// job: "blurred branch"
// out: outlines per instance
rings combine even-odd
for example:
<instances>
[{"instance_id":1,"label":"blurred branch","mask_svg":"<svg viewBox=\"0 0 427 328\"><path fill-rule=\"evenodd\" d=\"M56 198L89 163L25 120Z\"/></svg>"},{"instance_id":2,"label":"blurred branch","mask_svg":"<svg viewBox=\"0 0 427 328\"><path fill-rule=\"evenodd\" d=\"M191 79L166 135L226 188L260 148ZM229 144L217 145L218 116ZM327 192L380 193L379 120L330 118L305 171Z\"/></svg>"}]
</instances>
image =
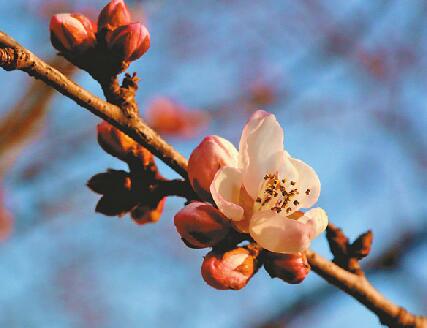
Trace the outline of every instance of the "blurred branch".
<instances>
[{"instance_id":1,"label":"blurred branch","mask_svg":"<svg viewBox=\"0 0 427 328\"><path fill-rule=\"evenodd\" d=\"M19 152L26 144L38 134L41 129L45 119L49 103L52 97L54 90L48 86L35 80L30 84L28 88L22 96L16 103L0 120L0 176L4 175L5 171L9 168ZM73 72L75 67L58 56L49 61L51 65L66 73L65 75L70 76Z\"/></svg>"},{"instance_id":2,"label":"blurred branch","mask_svg":"<svg viewBox=\"0 0 427 328\"><path fill-rule=\"evenodd\" d=\"M156 134L153 130L143 123L139 117L133 111L126 111L93 95L70 80L61 73L18 44L9 36L0 32L0 66L7 70L21 70L36 78L40 79L94 114L107 121L134 139L149 150L182 176L187 178L187 162L185 158ZM395 327L425 327L427 323L427 318L414 315L387 300L363 277L349 272L311 251L307 251L307 256L314 271L326 280L355 298L378 316L382 323Z\"/></svg>"}]
</instances>

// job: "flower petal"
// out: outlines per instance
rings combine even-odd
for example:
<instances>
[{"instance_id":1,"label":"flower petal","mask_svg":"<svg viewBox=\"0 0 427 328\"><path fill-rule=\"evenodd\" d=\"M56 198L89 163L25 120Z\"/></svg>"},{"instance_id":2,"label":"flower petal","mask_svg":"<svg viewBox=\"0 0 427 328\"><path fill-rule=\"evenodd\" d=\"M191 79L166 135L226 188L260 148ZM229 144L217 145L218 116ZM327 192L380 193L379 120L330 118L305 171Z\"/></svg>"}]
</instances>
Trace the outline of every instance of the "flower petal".
<instances>
[{"instance_id":1,"label":"flower petal","mask_svg":"<svg viewBox=\"0 0 427 328\"><path fill-rule=\"evenodd\" d=\"M294 210L298 210L300 208L309 208L316 203L318 199L320 194L321 186L320 181L314 169L302 161L291 157L289 157L290 162L291 162L298 172L298 178L296 186L300 194L295 198L299 201L299 206Z\"/></svg>"},{"instance_id":2,"label":"flower petal","mask_svg":"<svg viewBox=\"0 0 427 328\"><path fill-rule=\"evenodd\" d=\"M242 185L242 175L239 169L232 167L222 167L216 174L210 186L210 190L213 198L220 211L231 220L239 221L239 220L243 219L244 210L239 204L240 193Z\"/></svg>"},{"instance_id":3,"label":"flower petal","mask_svg":"<svg viewBox=\"0 0 427 328\"><path fill-rule=\"evenodd\" d=\"M309 224L313 225L313 233L310 237L310 239L314 239L315 238L325 230L328 224L328 217L325 211L321 208L313 208L306 212L298 220L298 222Z\"/></svg>"},{"instance_id":4,"label":"flower petal","mask_svg":"<svg viewBox=\"0 0 427 328\"><path fill-rule=\"evenodd\" d=\"M272 211L262 211L258 212L255 212L250 223L250 233L253 239L261 246L272 252L283 253L295 253L304 251L309 247L311 238L309 237L313 235L313 228L312 224L306 224L302 222L284 217Z\"/></svg>"},{"instance_id":5,"label":"flower petal","mask_svg":"<svg viewBox=\"0 0 427 328\"><path fill-rule=\"evenodd\" d=\"M272 114L262 110L256 110L251 116L244 127L242 133L239 145L239 167L241 168L246 167L248 163L247 148L247 139L250 134L259 127L264 118Z\"/></svg>"},{"instance_id":6,"label":"flower petal","mask_svg":"<svg viewBox=\"0 0 427 328\"><path fill-rule=\"evenodd\" d=\"M267 174L277 175L279 179L285 179L288 181L298 181L298 172L289 159L286 151L282 150L278 152L265 159L264 161L259 163L257 167L251 166L244 172L243 177L243 183L249 195L254 199L258 196L261 190L261 185L264 181L264 176Z\"/></svg>"},{"instance_id":7,"label":"flower petal","mask_svg":"<svg viewBox=\"0 0 427 328\"><path fill-rule=\"evenodd\" d=\"M241 168L244 176L244 185L249 194L253 197L257 195L260 183L265 174L270 173L274 173L281 165L280 161L283 160L283 131L276 119L274 115L270 114L262 118L259 124L247 135L246 140L242 137L239 151ZM251 125L250 121L247 125Z\"/></svg>"}]
</instances>

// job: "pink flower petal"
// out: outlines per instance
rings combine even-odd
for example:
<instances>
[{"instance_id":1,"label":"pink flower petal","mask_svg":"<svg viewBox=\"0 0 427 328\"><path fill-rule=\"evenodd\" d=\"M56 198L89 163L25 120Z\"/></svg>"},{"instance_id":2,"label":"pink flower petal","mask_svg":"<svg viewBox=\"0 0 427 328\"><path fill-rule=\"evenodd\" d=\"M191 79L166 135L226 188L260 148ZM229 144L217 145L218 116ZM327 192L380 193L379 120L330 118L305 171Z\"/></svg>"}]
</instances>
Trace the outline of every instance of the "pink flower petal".
<instances>
[{"instance_id":1,"label":"pink flower petal","mask_svg":"<svg viewBox=\"0 0 427 328\"><path fill-rule=\"evenodd\" d=\"M328 217L325 211L321 208L314 208L304 213L304 215L299 218L298 221L299 222L312 225L313 227L312 236L311 234L310 239L314 239L315 238L325 230L328 224Z\"/></svg>"},{"instance_id":2,"label":"pink flower petal","mask_svg":"<svg viewBox=\"0 0 427 328\"><path fill-rule=\"evenodd\" d=\"M310 237L314 234L312 224L307 224L286 217L268 210L264 211L255 212L250 223L250 233L253 239L261 246L270 251L280 253L295 253L304 251L309 247L311 239Z\"/></svg>"},{"instance_id":3,"label":"pink flower petal","mask_svg":"<svg viewBox=\"0 0 427 328\"><path fill-rule=\"evenodd\" d=\"M315 204L319 198L321 187L320 181L314 169L302 161L294 158L290 157L290 161L298 172L298 179L296 184L299 194L296 198L300 205L293 210L297 210L300 208L309 208Z\"/></svg>"},{"instance_id":4,"label":"pink flower petal","mask_svg":"<svg viewBox=\"0 0 427 328\"><path fill-rule=\"evenodd\" d=\"M244 127L242 133L239 145L239 151L240 155L239 160L239 167L241 168L246 167L248 163L247 148L247 139L250 133L257 129L266 116L272 115L266 111L260 110L256 110L252 115Z\"/></svg>"},{"instance_id":5,"label":"pink flower petal","mask_svg":"<svg viewBox=\"0 0 427 328\"><path fill-rule=\"evenodd\" d=\"M239 154L241 158L240 162L244 176L244 185L249 194L253 197L257 195L260 183L266 173L274 173L281 165L280 161L283 156L283 131L276 119L274 115L270 114L260 119L258 117L255 121L249 121L242 135L240 146ZM259 121L259 124L254 124Z\"/></svg>"},{"instance_id":6,"label":"pink flower petal","mask_svg":"<svg viewBox=\"0 0 427 328\"><path fill-rule=\"evenodd\" d=\"M218 171L215 176L210 187L210 190L213 198L220 211L231 220L239 221L243 219L244 210L239 204L240 193L242 185L242 175L239 169L232 167L224 167Z\"/></svg>"}]
</instances>

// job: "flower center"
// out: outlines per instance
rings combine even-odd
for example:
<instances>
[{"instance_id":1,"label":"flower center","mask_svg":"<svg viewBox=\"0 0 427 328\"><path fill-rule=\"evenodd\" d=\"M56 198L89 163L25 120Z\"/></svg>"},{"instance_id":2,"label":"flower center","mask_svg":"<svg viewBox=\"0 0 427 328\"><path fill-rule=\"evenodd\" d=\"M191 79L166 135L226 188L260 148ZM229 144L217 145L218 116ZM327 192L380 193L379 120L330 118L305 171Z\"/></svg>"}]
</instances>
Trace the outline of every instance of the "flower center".
<instances>
[{"instance_id":1,"label":"flower center","mask_svg":"<svg viewBox=\"0 0 427 328\"><path fill-rule=\"evenodd\" d=\"M287 215L294 211L298 208L299 202L296 198L300 194L295 181L287 181L287 179L279 179L277 174L265 174L263 182L259 191L258 196L255 201L254 209L259 211L264 210L270 210L279 213L284 210Z\"/></svg>"}]
</instances>

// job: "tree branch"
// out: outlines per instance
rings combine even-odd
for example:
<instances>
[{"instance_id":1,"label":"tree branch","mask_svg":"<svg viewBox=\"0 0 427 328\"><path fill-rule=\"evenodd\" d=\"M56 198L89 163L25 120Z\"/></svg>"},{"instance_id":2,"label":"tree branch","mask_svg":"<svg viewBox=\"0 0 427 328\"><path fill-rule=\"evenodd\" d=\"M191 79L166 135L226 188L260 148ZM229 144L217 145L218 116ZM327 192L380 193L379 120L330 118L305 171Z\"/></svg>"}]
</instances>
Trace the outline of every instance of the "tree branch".
<instances>
[{"instance_id":1,"label":"tree branch","mask_svg":"<svg viewBox=\"0 0 427 328\"><path fill-rule=\"evenodd\" d=\"M0 31L0 66L6 70L21 70L33 77L41 80L81 106L87 109L95 115L105 120L140 143L152 152L156 156L168 165L184 178L187 178L187 163L186 159L161 138L156 132L146 125L136 113L132 112L125 112L120 108L105 101L95 96L72 81L60 72L43 61L31 52L20 45L14 39Z\"/></svg>"},{"instance_id":2,"label":"tree branch","mask_svg":"<svg viewBox=\"0 0 427 328\"><path fill-rule=\"evenodd\" d=\"M187 160L150 128L133 112L124 112L121 108L104 101L88 92L55 69L44 62L28 50L19 45L16 41L4 33L0 32L0 66L6 70L21 70L51 86L61 93L119 129L148 149L156 156L163 161L183 177L187 179ZM414 315L387 300L376 290L369 283L365 278L352 274L311 251L307 251L307 256L310 264L315 272L329 282L355 298L378 316L382 323L394 327L427 327L427 318Z\"/></svg>"},{"instance_id":3,"label":"tree branch","mask_svg":"<svg viewBox=\"0 0 427 328\"><path fill-rule=\"evenodd\" d=\"M307 257L313 271L330 283L336 286L359 301L378 316L382 324L392 327L427 327L427 318L413 315L403 308L396 305L388 300L371 285L364 276L359 276L342 269L335 264L329 261L312 251L307 251Z\"/></svg>"}]
</instances>

